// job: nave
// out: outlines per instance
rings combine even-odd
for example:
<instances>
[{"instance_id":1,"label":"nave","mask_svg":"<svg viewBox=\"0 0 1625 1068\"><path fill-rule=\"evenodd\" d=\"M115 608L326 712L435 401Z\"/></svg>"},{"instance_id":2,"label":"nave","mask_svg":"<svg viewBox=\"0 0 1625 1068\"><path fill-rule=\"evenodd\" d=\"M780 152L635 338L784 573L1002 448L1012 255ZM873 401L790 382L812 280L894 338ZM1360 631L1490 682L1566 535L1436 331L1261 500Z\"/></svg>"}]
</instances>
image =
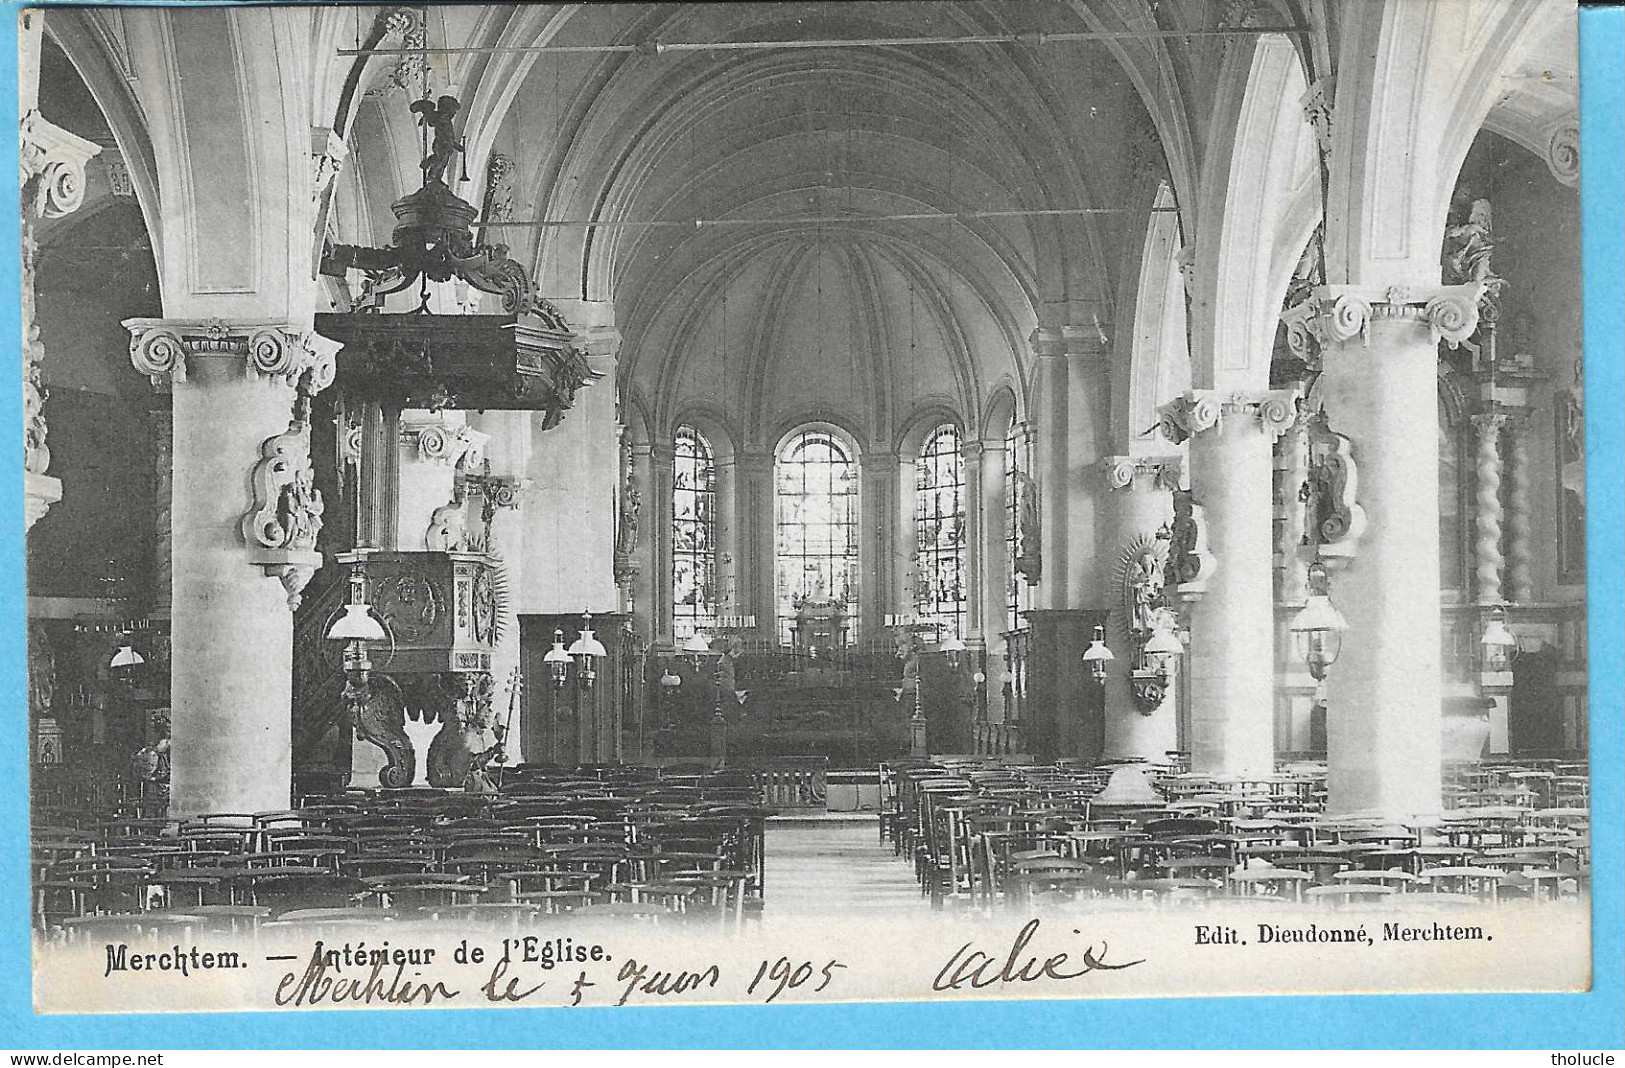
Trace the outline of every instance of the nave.
<instances>
[{"instance_id":1,"label":"nave","mask_svg":"<svg viewBox=\"0 0 1625 1068\"><path fill-rule=\"evenodd\" d=\"M116 924L346 922L451 911L526 923L569 912L734 929L777 915L1037 908L1178 907L1253 893L1306 909L1389 896L1583 901L1589 876L1587 542L1574 11L1559 0L922 3L503 5L181 9L57 8L25 18L23 105L28 707L37 927L52 939Z\"/></svg>"}]
</instances>

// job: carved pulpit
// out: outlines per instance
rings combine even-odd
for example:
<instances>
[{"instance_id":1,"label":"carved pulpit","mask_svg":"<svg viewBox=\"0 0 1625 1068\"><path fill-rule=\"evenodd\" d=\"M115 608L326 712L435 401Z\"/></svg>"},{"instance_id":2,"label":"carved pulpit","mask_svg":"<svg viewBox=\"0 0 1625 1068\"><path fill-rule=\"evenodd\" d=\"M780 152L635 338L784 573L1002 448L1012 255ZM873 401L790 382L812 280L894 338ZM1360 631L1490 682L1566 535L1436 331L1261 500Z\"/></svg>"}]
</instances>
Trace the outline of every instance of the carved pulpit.
<instances>
[{"instance_id":1,"label":"carved pulpit","mask_svg":"<svg viewBox=\"0 0 1625 1068\"><path fill-rule=\"evenodd\" d=\"M477 754L491 746L492 696L491 657L501 616L501 589L497 562L482 553L415 551L360 551L337 556L339 561L363 570L373 611L386 630L387 640L371 651L372 683L354 718L356 737L381 749L388 764L378 772L381 786L409 786L415 777L416 753L405 727L405 718L442 724L429 747L427 773L430 786L464 787Z\"/></svg>"}]
</instances>

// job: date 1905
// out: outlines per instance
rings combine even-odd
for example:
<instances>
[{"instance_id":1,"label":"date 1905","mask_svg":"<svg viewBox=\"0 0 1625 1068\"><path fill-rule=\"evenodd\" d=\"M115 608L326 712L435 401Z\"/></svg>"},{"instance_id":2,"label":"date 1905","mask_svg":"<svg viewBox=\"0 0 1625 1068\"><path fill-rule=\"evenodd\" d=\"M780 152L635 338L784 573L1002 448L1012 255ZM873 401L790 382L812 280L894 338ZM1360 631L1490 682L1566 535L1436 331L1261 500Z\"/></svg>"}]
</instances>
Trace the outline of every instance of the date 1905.
<instances>
[{"instance_id":1,"label":"date 1905","mask_svg":"<svg viewBox=\"0 0 1625 1068\"><path fill-rule=\"evenodd\" d=\"M753 996L758 995L758 989L765 993L771 986L771 992L766 994L765 1003L771 1003L787 990L797 990L818 977L817 985L811 988L810 993L817 993L826 989L834 979L837 970L844 970L847 966L833 959L826 962L820 970L812 961L793 961L789 958L780 956L776 961L762 961L747 989L747 994Z\"/></svg>"}]
</instances>

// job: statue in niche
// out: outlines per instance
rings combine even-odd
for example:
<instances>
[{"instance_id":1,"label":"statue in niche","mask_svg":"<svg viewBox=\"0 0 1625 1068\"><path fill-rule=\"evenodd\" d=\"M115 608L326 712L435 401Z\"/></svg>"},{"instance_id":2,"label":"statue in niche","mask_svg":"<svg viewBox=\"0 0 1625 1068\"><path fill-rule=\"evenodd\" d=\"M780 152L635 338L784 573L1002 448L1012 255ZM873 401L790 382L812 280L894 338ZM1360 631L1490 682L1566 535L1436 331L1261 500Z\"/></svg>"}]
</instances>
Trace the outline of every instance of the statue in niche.
<instances>
[{"instance_id":1,"label":"statue in niche","mask_svg":"<svg viewBox=\"0 0 1625 1068\"><path fill-rule=\"evenodd\" d=\"M1191 491L1182 490L1172 493L1173 517L1165 528L1169 544L1164 573L1164 585L1177 587L1197 580L1205 566L1201 548L1202 534L1196 506Z\"/></svg>"},{"instance_id":2,"label":"statue in niche","mask_svg":"<svg viewBox=\"0 0 1625 1068\"><path fill-rule=\"evenodd\" d=\"M1133 604L1132 626L1134 630L1147 633L1154 629L1158 620L1157 611L1162 606L1165 581L1162 565L1153 552L1148 551L1141 554L1133 566L1129 580Z\"/></svg>"},{"instance_id":3,"label":"statue in niche","mask_svg":"<svg viewBox=\"0 0 1625 1068\"><path fill-rule=\"evenodd\" d=\"M29 713L35 718L49 716L52 710L56 677L55 657L47 630L36 621L30 621L27 630L27 668Z\"/></svg>"},{"instance_id":4,"label":"statue in niche","mask_svg":"<svg viewBox=\"0 0 1625 1068\"><path fill-rule=\"evenodd\" d=\"M1015 497L1015 552L1014 569L1026 577L1029 584L1037 583L1041 576L1041 563L1040 525L1037 486L1033 479L1024 472L1018 470L1013 473L1011 489Z\"/></svg>"}]
</instances>

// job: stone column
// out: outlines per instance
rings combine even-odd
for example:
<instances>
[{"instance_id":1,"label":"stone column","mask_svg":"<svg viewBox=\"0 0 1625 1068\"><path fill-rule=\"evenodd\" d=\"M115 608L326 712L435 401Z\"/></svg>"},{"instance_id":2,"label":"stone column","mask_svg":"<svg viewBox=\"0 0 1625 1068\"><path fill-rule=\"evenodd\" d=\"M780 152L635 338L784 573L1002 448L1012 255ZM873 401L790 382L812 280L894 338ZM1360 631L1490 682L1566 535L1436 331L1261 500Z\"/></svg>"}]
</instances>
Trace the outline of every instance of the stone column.
<instances>
[{"instance_id":1,"label":"stone column","mask_svg":"<svg viewBox=\"0 0 1625 1068\"><path fill-rule=\"evenodd\" d=\"M1509 419L1507 439L1510 474L1507 507L1507 575L1511 602L1522 604L1533 600L1532 566L1532 524L1530 494L1533 480L1528 439L1531 413L1524 410L1512 414Z\"/></svg>"},{"instance_id":2,"label":"stone column","mask_svg":"<svg viewBox=\"0 0 1625 1068\"><path fill-rule=\"evenodd\" d=\"M672 595L673 568L672 545L672 497L675 474L675 456L673 444L662 444L651 448L649 464L650 471L652 535L654 565L652 580L650 609L655 642L669 645L673 642Z\"/></svg>"},{"instance_id":3,"label":"stone column","mask_svg":"<svg viewBox=\"0 0 1625 1068\"><path fill-rule=\"evenodd\" d=\"M1162 408L1162 427L1175 441L1190 439L1192 513L1188 519L1176 518L1170 550L1190 562L1172 594L1190 604L1189 686L1191 698L1190 747L1193 770L1205 774L1252 776L1271 774L1274 764L1272 482L1273 442L1296 415L1291 390L1253 392L1197 390ZM1203 561L1202 542L1214 562Z\"/></svg>"},{"instance_id":4,"label":"stone column","mask_svg":"<svg viewBox=\"0 0 1625 1068\"><path fill-rule=\"evenodd\" d=\"M907 580L915 568L913 526L904 523L904 515L913 516L913 462L890 452L875 451L862 456L861 493L859 501L859 546L861 574L858 635L863 639L881 636L887 613L909 613L914 609L913 587Z\"/></svg>"},{"instance_id":5,"label":"stone column","mask_svg":"<svg viewBox=\"0 0 1625 1068\"><path fill-rule=\"evenodd\" d=\"M46 473L50 463L44 405L47 395L42 382L41 364L45 357L35 307L35 262L37 250L33 230L37 218L53 219L70 215L81 206L85 192L85 164L101 151L100 147L45 120L34 107L33 95L37 87L37 71L30 71L29 56L38 56L42 12L23 14L24 66L19 178L22 190L21 239L22 284L21 289L22 365L24 416L24 469L23 476L25 532L61 498L61 481Z\"/></svg>"},{"instance_id":6,"label":"stone column","mask_svg":"<svg viewBox=\"0 0 1625 1068\"><path fill-rule=\"evenodd\" d=\"M335 344L295 325L283 323L129 319L132 364L158 384L168 381L172 390L173 442L171 669L172 774L170 816L216 811L249 812L287 808L290 800L292 607L322 558L316 547L323 504L314 489L309 453L308 395L332 382Z\"/></svg>"},{"instance_id":7,"label":"stone column","mask_svg":"<svg viewBox=\"0 0 1625 1068\"><path fill-rule=\"evenodd\" d=\"M776 635L776 599L773 560L775 545L773 486L773 456L764 450L742 451L737 460L736 490L738 497L737 511L739 535L736 545L737 593L741 614L755 615L757 636L770 639Z\"/></svg>"},{"instance_id":8,"label":"stone column","mask_svg":"<svg viewBox=\"0 0 1625 1068\"><path fill-rule=\"evenodd\" d=\"M630 480L642 498L639 509L639 528L631 545L630 566L634 569L631 580L633 624L646 643L652 641L656 633L653 614L657 598L654 590L657 568L655 561L653 520L662 510L652 498L654 481L653 466L653 446L646 444L636 444L630 448Z\"/></svg>"},{"instance_id":9,"label":"stone column","mask_svg":"<svg viewBox=\"0 0 1625 1068\"><path fill-rule=\"evenodd\" d=\"M1168 682L1160 701L1149 705L1137 698L1131 682L1138 654L1130 614L1130 576L1143 554L1164 555L1167 545L1156 534L1172 517L1171 491L1179 487L1182 462L1178 456L1152 457L1108 456L1101 461L1100 478L1109 493L1108 518L1098 548L1098 555L1114 562L1107 635L1117 657L1110 665L1105 691L1106 756L1116 758L1136 758L1162 762L1169 751L1177 748L1177 704L1174 698L1178 664L1169 665L1166 674Z\"/></svg>"},{"instance_id":10,"label":"stone column","mask_svg":"<svg viewBox=\"0 0 1625 1068\"><path fill-rule=\"evenodd\" d=\"M1066 492L1064 534L1067 540L1064 553L1066 606L1099 609L1110 607L1105 597L1113 562L1097 552L1099 534L1107 522L1107 490L1099 475L1099 464L1108 447L1110 424L1109 347L1098 329L1069 326L1063 330L1063 343L1067 356L1068 409L1067 416Z\"/></svg>"},{"instance_id":11,"label":"stone column","mask_svg":"<svg viewBox=\"0 0 1625 1068\"><path fill-rule=\"evenodd\" d=\"M1003 671L1006 622L1007 589L1010 578L1007 548L1006 478L1006 441L999 439L980 442L980 459L979 494L967 499L967 511L975 511L979 517L979 538L973 543L973 550L979 557L980 620L981 634L987 648L989 691L993 692Z\"/></svg>"},{"instance_id":12,"label":"stone column","mask_svg":"<svg viewBox=\"0 0 1625 1068\"><path fill-rule=\"evenodd\" d=\"M1437 812L1441 806L1441 657L1436 433L1418 431L1436 422L1436 365L1439 340L1458 345L1475 330L1480 286L1394 288L1335 286L1316 290L1317 316L1312 322L1324 352L1321 392L1328 417L1352 440L1351 461L1358 465L1357 494L1369 522L1356 552L1333 578L1330 594L1347 623L1339 657L1327 676L1328 812L1375 812L1388 815ZM1494 425L1483 432L1492 446L1480 459L1493 458ZM1485 572L1498 586L1497 559Z\"/></svg>"},{"instance_id":13,"label":"stone column","mask_svg":"<svg viewBox=\"0 0 1625 1068\"><path fill-rule=\"evenodd\" d=\"M1067 607L1067 505L1069 377L1068 363L1061 331L1039 327L1030 339L1037 356L1035 379L1038 402L1032 479L1037 483L1042 573L1035 598L1035 607L1054 609Z\"/></svg>"},{"instance_id":14,"label":"stone column","mask_svg":"<svg viewBox=\"0 0 1625 1068\"><path fill-rule=\"evenodd\" d=\"M1492 406L1491 410L1471 417L1476 432L1475 467L1476 486L1475 515L1474 568L1477 602L1483 605L1498 604L1503 601L1502 580L1505 560L1501 549L1503 510L1501 501L1502 461L1500 453L1500 437L1507 420L1506 413Z\"/></svg>"},{"instance_id":15,"label":"stone column","mask_svg":"<svg viewBox=\"0 0 1625 1068\"><path fill-rule=\"evenodd\" d=\"M984 473L985 446L982 441L964 441L961 450L964 490L962 505L965 517L963 544L965 606L965 632L962 637L968 641L981 641L987 629L986 621L994 616L1003 601L989 602L985 599L985 586L981 578L985 562L985 545L982 480Z\"/></svg>"}]
</instances>

